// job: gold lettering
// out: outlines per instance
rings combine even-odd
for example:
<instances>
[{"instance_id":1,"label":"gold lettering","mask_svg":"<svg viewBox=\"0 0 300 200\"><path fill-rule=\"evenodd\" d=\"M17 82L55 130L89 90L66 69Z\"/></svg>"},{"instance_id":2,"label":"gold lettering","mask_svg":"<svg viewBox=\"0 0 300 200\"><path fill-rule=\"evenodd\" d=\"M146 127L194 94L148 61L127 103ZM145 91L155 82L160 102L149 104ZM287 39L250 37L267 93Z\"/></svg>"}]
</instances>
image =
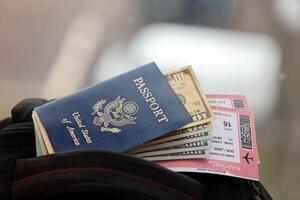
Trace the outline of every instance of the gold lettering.
<instances>
[{"instance_id":1,"label":"gold lettering","mask_svg":"<svg viewBox=\"0 0 300 200\"><path fill-rule=\"evenodd\" d=\"M162 116L164 117L157 120L160 122L163 121L168 122L168 117L167 119L166 115L163 114Z\"/></svg>"},{"instance_id":2,"label":"gold lettering","mask_svg":"<svg viewBox=\"0 0 300 200\"><path fill-rule=\"evenodd\" d=\"M152 113L156 116L154 117L159 117L157 116L163 114L163 110L162 109L158 109L160 110L156 110L155 112Z\"/></svg>"},{"instance_id":3,"label":"gold lettering","mask_svg":"<svg viewBox=\"0 0 300 200\"><path fill-rule=\"evenodd\" d=\"M139 77L139 78L132 80L136 83L143 83L144 81L142 77Z\"/></svg>"},{"instance_id":4,"label":"gold lettering","mask_svg":"<svg viewBox=\"0 0 300 200\"><path fill-rule=\"evenodd\" d=\"M76 123L81 130L82 128L81 132L87 144L91 144L92 142L92 140L89 134L88 129L83 129L87 127L86 126L83 122L81 118L81 116L79 112L74 112L72 115L74 118L76 122Z\"/></svg>"},{"instance_id":5,"label":"gold lettering","mask_svg":"<svg viewBox=\"0 0 300 200\"><path fill-rule=\"evenodd\" d=\"M79 113L80 112L74 112L72 115L74 118L79 128L85 128L86 127L83 123L81 118L79 117L81 117Z\"/></svg>"},{"instance_id":6,"label":"gold lettering","mask_svg":"<svg viewBox=\"0 0 300 200\"><path fill-rule=\"evenodd\" d=\"M150 97L152 98L146 99L146 102L149 102L154 103L156 101L155 97Z\"/></svg>"},{"instance_id":7,"label":"gold lettering","mask_svg":"<svg viewBox=\"0 0 300 200\"><path fill-rule=\"evenodd\" d=\"M149 91L149 89L150 88L146 87L145 88L140 90L141 94L145 94L146 92L146 95Z\"/></svg>"},{"instance_id":8,"label":"gold lettering","mask_svg":"<svg viewBox=\"0 0 300 200\"><path fill-rule=\"evenodd\" d=\"M91 136L90 138L89 133L87 129L81 131L87 143L87 144L91 144L92 143Z\"/></svg>"},{"instance_id":9,"label":"gold lettering","mask_svg":"<svg viewBox=\"0 0 300 200\"><path fill-rule=\"evenodd\" d=\"M142 95L144 96L142 97L147 98L152 97L152 93L150 92L148 92Z\"/></svg>"},{"instance_id":10,"label":"gold lettering","mask_svg":"<svg viewBox=\"0 0 300 200\"><path fill-rule=\"evenodd\" d=\"M139 77L139 78L132 80L136 83L135 84L139 90L143 87L145 86L145 85L144 81L142 77Z\"/></svg>"},{"instance_id":11,"label":"gold lettering","mask_svg":"<svg viewBox=\"0 0 300 200\"><path fill-rule=\"evenodd\" d=\"M78 146L80 145L79 138L78 139L75 133L75 129L73 127L67 126L66 127L75 145Z\"/></svg>"},{"instance_id":12,"label":"gold lettering","mask_svg":"<svg viewBox=\"0 0 300 200\"><path fill-rule=\"evenodd\" d=\"M145 86L145 83L138 83L136 84L138 89L140 89Z\"/></svg>"},{"instance_id":13,"label":"gold lettering","mask_svg":"<svg viewBox=\"0 0 300 200\"><path fill-rule=\"evenodd\" d=\"M150 108L151 110L155 110L159 109L159 104L157 103L152 103L151 105L150 103Z\"/></svg>"},{"instance_id":14,"label":"gold lettering","mask_svg":"<svg viewBox=\"0 0 300 200\"><path fill-rule=\"evenodd\" d=\"M159 122L168 122L168 119L163 110L160 106L153 94L147 86L146 88L146 84L143 78L144 77L138 77L137 79L133 79L133 81L135 85L138 89L144 99L149 105L150 110L152 110L153 114L158 121Z\"/></svg>"}]
</instances>

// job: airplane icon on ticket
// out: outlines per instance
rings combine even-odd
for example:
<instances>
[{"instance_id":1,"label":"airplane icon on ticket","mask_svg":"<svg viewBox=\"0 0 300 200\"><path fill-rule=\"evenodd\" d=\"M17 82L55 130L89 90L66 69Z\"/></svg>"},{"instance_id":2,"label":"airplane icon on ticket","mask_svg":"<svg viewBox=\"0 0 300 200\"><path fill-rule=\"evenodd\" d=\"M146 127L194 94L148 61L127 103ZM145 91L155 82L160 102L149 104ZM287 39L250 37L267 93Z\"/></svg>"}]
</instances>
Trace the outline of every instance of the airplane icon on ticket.
<instances>
[{"instance_id":1,"label":"airplane icon on ticket","mask_svg":"<svg viewBox=\"0 0 300 200\"><path fill-rule=\"evenodd\" d=\"M249 157L249 152L243 157L241 158L244 158L246 160L249 165L250 165L249 159L250 160L254 161L254 158L253 157Z\"/></svg>"}]
</instances>

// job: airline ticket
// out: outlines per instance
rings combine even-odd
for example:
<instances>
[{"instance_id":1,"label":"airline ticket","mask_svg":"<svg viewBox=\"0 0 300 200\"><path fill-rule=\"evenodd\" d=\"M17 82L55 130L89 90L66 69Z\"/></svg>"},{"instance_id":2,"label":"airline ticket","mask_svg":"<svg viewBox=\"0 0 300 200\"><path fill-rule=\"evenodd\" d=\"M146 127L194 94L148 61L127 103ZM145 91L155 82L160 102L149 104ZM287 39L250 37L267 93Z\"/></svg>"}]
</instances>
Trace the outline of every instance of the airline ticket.
<instances>
[{"instance_id":1,"label":"airline ticket","mask_svg":"<svg viewBox=\"0 0 300 200\"><path fill-rule=\"evenodd\" d=\"M216 118L212 123L213 127L210 152L208 158L204 159L191 159L181 160L159 161L157 163L174 171L187 172L200 172L217 174L250 179L254 180L258 180L258 166L259 160L256 142L256 135L254 123L254 117L253 112L239 109L233 109L217 107L212 107Z\"/></svg>"},{"instance_id":2,"label":"airline ticket","mask_svg":"<svg viewBox=\"0 0 300 200\"><path fill-rule=\"evenodd\" d=\"M248 105L247 101L246 96L242 95L225 95L227 94L221 95L211 94L207 94L208 101L211 106L215 106L229 108L240 109L244 110L248 110Z\"/></svg>"}]
</instances>

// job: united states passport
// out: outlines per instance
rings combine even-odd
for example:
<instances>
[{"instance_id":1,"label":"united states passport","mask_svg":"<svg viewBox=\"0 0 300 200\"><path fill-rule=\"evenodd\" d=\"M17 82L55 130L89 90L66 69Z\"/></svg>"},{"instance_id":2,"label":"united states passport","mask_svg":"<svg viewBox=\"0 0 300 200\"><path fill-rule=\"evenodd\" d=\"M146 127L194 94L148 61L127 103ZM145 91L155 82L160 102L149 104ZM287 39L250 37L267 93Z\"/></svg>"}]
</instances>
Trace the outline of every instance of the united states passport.
<instances>
[{"instance_id":1,"label":"united states passport","mask_svg":"<svg viewBox=\"0 0 300 200\"><path fill-rule=\"evenodd\" d=\"M34 109L33 116L36 134L36 139L40 155L69 151L87 149L97 149L121 152L124 152L138 145L174 130L193 121L191 117L154 62L150 63L98 84L81 90L71 95L56 100Z\"/></svg>"}]
</instances>

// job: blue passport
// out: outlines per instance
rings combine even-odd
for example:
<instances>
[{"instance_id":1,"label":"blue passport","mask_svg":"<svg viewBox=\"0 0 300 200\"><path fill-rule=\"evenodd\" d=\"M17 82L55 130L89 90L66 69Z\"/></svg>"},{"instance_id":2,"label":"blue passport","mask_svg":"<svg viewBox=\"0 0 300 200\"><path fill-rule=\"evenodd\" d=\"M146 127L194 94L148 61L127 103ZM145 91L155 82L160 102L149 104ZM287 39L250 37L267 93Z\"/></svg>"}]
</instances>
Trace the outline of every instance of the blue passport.
<instances>
[{"instance_id":1,"label":"blue passport","mask_svg":"<svg viewBox=\"0 0 300 200\"><path fill-rule=\"evenodd\" d=\"M121 152L126 151L138 145L146 142L176 129L193 121L191 117L154 62L150 63L98 84L81 90L74 94L58 99L39 107L34 110L33 115L38 140L45 148L47 153L61 152L85 149L97 149Z\"/></svg>"}]
</instances>

